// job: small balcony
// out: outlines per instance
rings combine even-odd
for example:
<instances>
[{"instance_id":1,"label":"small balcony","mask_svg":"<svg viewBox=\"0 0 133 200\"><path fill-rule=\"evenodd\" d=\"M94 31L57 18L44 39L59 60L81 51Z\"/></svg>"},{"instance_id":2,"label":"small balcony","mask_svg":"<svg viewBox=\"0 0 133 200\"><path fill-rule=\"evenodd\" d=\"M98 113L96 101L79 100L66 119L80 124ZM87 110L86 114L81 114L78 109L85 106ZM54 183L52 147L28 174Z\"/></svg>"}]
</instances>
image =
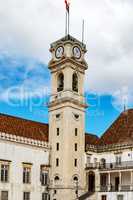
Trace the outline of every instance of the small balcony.
<instances>
[{"instance_id":1,"label":"small balcony","mask_svg":"<svg viewBox=\"0 0 133 200\"><path fill-rule=\"evenodd\" d=\"M56 99L56 101L59 100L57 101L62 100L60 101L65 100L67 100L69 97L69 99L73 99L82 103L85 104L85 100L84 96L79 94L80 93L74 92L71 90L64 90L66 89L62 90L62 88L57 88L57 93L56 93L52 95L51 95L50 99L50 103L54 102Z\"/></svg>"},{"instance_id":2,"label":"small balcony","mask_svg":"<svg viewBox=\"0 0 133 200\"><path fill-rule=\"evenodd\" d=\"M86 170L93 169L98 169L99 167L99 163L97 162L95 163L86 163Z\"/></svg>"},{"instance_id":3,"label":"small balcony","mask_svg":"<svg viewBox=\"0 0 133 200\"><path fill-rule=\"evenodd\" d=\"M118 163L117 162L107 163L97 163L99 162L95 163L87 163L86 166L86 170L91 169L99 169L101 171L110 171L114 170L129 169L133 169L133 161L124 161L126 162L122 162Z\"/></svg>"},{"instance_id":4,"label":"small balcony","mask_svg":"<svg viewBox=\"0 0 133 200\"><path fill-rule=\"evenodd\" d=\"M125 192L132 191L133 187L132 189L132 185L119 185L118 187L115 185L106 186L108 185L104 186L100 186L100 192L119 192L117 191L121 192Z\"/></svg>"},{"instance_id":5,"label":"small balcony","mask_svg":"<svg viewBox=\"0 0 133 200\"><path fill-rule=\"evenodd\" d=\"M107 185L103 186L100 186L100 192L108 192L109 190Z\"/></svg>"},{"instance_id":6,"label":"small balcony","mask_svg":"<svg viewBox=\"0 0 133 200\"><path fill-rule=\"evenodd\" d=\"M129 169L133 169L133 161L124 161L126 162L115 163L117 162L111 163L107 163L99 164L99 170L103 171L107 170L106 171L114 170Z\"/></svg>"}]
</instances>

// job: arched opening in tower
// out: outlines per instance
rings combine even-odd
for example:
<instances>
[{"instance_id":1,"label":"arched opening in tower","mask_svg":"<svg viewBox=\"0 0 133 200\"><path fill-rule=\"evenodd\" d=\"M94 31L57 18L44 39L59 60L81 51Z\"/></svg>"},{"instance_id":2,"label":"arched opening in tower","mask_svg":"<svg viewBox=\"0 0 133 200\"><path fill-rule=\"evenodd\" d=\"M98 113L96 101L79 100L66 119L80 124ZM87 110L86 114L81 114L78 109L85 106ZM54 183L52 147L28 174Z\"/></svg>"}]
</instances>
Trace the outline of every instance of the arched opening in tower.
<instances>
[{"instance_id":1,"label":"arched opening in tower","mask_svg":"<svg viewBox=\"0 0 133 200\"><path fill-rule=\"evenodd\" d=\"M57 91L59 92L64 90L64 75L65 74L61 73L58 75L57 84Z\"/></svg>"},{"instance_id":2,"label":"arched opening in tower","mask_svg":"<svg viewBox=\"0 0 133 200\"><path fill-rule=\"evenodd\" d=\"M74 73L72 79L72 89L73 91L78 92L78 77L76 73Z\"/></svg>"}]
</instances>

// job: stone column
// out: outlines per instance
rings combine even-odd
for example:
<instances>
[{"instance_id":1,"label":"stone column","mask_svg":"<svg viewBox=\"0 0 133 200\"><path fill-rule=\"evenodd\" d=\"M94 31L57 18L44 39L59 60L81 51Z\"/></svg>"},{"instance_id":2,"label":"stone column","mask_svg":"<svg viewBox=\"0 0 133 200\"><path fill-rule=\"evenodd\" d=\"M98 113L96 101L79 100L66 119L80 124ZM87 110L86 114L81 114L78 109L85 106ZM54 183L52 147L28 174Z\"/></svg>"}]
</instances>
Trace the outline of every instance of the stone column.
<instances>
[{"instance_id":1,"label":"stone column","mask_svg":"<svg viewBox=\"0 0 133 200\"><path fill-rule=\"evenodd\" d=\"M96 192L99 192L100 190L100 183L101 185L100 179L101 175L98 170L96 170L95 177L96 182L95 183Z\"/></svg>"},{"instance_id":2,"label":"stone column","mask_svg":"<svg viewBox=\"0 0 133 200\"><path fill-rule=\"evenodd\" d=\"M121 191L122 179L122 174L123 173L119 172L119 191Z\"/></svg>"},{"instance_id":3,"label":"stone column","mask_svg":"<svg viewBox=\"0 0 133 200\"><path fill-rule=\"evenodd\" d=\"M131 183L130 190L133 190L133 171L131 171Z\"/></svg>"},{"instance_id":4,"label":"stone column","mask_svg":"<svg viewBox=\"0 0 133 200\"><path fill-rule=\"evenodd\" d=\"M109 171L108 176L108 191L112 190L111 189L111 175Z\"/></svg>"}]
</instances>

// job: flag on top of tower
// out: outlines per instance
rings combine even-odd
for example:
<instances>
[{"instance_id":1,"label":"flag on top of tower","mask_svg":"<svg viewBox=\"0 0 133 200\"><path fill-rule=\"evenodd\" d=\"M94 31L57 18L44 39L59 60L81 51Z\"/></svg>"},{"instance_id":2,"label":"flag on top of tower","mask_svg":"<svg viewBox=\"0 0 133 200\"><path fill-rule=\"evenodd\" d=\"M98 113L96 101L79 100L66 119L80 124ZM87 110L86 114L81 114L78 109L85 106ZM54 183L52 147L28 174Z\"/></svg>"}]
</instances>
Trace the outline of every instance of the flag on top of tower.
<instances>
[{"instance_id":1,"label":"flag on top of tower","mask_svg":"<svg viewBox=\"0 0 133 200\"><path fill-rule=\"evenodd\" d=\"M67 0L65 0L66 9L69 14L69 12L70 2Z\"/></svg>"}]
</instances>

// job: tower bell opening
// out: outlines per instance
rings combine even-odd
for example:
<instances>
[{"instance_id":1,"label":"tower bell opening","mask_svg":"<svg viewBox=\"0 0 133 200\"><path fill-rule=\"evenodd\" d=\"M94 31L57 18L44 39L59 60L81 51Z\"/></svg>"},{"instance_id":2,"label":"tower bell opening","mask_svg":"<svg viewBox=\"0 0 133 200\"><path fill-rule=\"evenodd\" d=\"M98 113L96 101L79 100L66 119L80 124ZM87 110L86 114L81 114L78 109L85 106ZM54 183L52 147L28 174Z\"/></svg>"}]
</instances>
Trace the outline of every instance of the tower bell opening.
<instances>
[{"instance_id":1,"label":"tower bell opening","mask_svg":"<svg viewBox=\"0 0 133 200\"><path fill-rule=\"evenodd\" d=\"M61 73L58 75L57 84L57 91L60 92L64 90L64 77L63 73Z\"/></svg>"},{"instance_id":2,"label":"tower bell opening","mask_svg":"<svg viewBox=\"0 0 133 200\"><path fill-rule=\"evenodd\" d=\"M73 91L78 92L78 77L76 73L74 73L72 79L72 89Z\"/></svg>"}]
</instances>

